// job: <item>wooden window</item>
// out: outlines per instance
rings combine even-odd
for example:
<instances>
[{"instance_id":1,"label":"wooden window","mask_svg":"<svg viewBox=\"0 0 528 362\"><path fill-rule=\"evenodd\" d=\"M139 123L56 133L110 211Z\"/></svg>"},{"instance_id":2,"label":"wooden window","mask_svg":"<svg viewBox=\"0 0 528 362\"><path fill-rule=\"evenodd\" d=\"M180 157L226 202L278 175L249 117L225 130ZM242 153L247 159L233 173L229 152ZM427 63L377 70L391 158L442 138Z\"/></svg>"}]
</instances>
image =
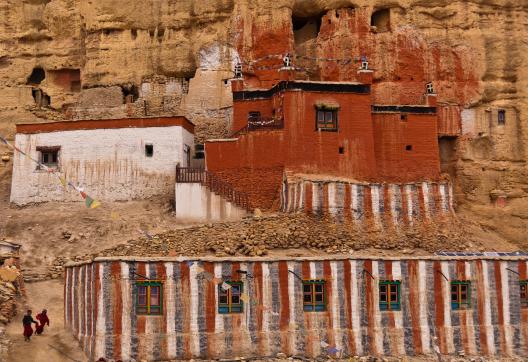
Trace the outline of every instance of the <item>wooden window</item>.
<instances>
[{"instance_id":1,"label":"wooden window","mask_svg":"<svg viewBox=\"0 0 528 362\"><path fill-rule=\"evenodd\" d=\"M499 110L498 113L498 125L504 125L505 123L505 117L506 111L504 110Z\"/></svg>"},{"instance_id":2,"label":"wooden window","mask_svg":"<svg viewBox=\"0 0 528 362\"><path fill-rule=\"evenodd\" d=\"M521 307L526 308L528 308L528 280L522 280L519 282L520 286L520 301Z\"/></svg>"},{"instance_id":3,"label":"wooden window","mask_svg":"<svg viewBox=\"0 0 528 362\"><path fill-rule=\"evenodd\" d=\"M384 311L389 310L401 310L401 281L397 280L381 280L379 283L379 304L380 310Z\"/></svg>"},{"instance_id":4,"label":"wooden window","mask_svg":"<svg viewBox=\"0 0 528 362\"><path fill-rule=\"evenodd\" d=\"M40 153L39 162L48 167L55 168L59 167L58 166L58 165L60 146L39 146L35 149Z\"/></svg>"},{"instance_id":5,"label":"wooden window","mask_svg":"<svg viewBox=\"0 0 528 362\"><path fill-rule=\"evenodd\" d=\"M316 109L316 130L321 131L338 131L338 123L337 110L332 110Z\"/></svg>"},{"instance_id":6,"label":"wooden window","mask_svg":"<svg viewBox=\"0 0 528 362\"><path fill-rule=\"evenodd\" d=\"M136 284L137 293L136 302L136 314L141 315L162 315L162 304L163 294L162 283L158 281L137 281Z\"/></svg>"},{"instance_id":7,"label":"wooden window","mask_svg":"<svg viewBox=\"0 0 528 362\"><path fill-rule=\"evenodd\" d=\"M326 311L326 303L325 280L303 280L303 307L304 311Z\"/></svg>"},{"instance_id":8,"label":"wooden window","mask_svg":"<svg viewBox=\"0 0 528 362\"><path fill-rule=\"evenodd\" d=\"M228 281L223 282L231 287L224 289L225 285L221 284L218 287L218 294L219 298L218 307L218 312L222 314L239 313L243 313L243 301L241 300L241 296L243 292L243 283L239 281Z\"/></svg>"},{"instance_id":9,"label":"wooden window","mask_svg":"<svg viewBox=\"0 0 528 362\"><path fill-rule=\"evenodd\" d=\"M460 281L451 281L451 305L453 310L466 309L471 307L471 282L466 280Z\"/></svg>"}]
</instances>

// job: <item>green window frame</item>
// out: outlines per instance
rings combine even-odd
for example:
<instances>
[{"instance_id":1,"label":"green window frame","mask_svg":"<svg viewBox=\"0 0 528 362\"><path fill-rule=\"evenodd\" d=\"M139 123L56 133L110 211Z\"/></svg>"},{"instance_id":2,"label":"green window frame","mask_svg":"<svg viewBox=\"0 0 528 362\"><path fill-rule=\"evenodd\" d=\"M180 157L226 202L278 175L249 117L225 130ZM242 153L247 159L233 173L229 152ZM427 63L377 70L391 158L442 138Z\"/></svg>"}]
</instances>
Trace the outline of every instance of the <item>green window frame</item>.
<instances>
[{"instance_id":1,"label":"green window frame","mask_svg":"<svg viewBox=\"0 0 528 362\"><path fill-rule=\"evenodd\" d=\"M326 280L303 280L303 310L306 312L315 312L326 311Z\"/></svg>"},{"instance_id":2,"label":"green window frame","mask_svg":"<svg viewBox=\"0 0 528 362\"><path fill-rule=\"evenodd\" d=\"M161 315L163 310L163 283L160 281L136 281L136 315Z\"/></svg>"},{"instance_id":3,"label":"green window frame","mask_svg":"<svg viewBox=\"0 0 528 362\"><path fill-rule=\"evenodd\" d=\"M381 311L401 311L401 280L380 280L379 285L379 307Z\"/></svg>"},{"instance_id":4,"label":"green window frame","mask_svg":"<svg viewBox=\"0 0 528 362\"><path fill-rule=\"evenodd\" d=\"M520 304L522 308L528 308L528 280L520 280L519 282L520 300Z\"/></svg>"},{"instance_id":5,"label":"green window frame","mask_svg":"<svg viewBox=\"0 0 528 362\"><path fill-rule=\"evenodd\" d=\"M232 287L225 290L223 289L221 284L218 285L218 312L221 314L242 313L244 305L241 295L243 294L244 286L242 281L226 281L224 282Z\"/></svg>"},{"instance_id":6,"label":"green window frame","mask_svg":"<svg viewBox=\"0 0 528 362\"><path fill-rule=\"evenodd\" d=\"M467 280L454 280L456 281L451 281L450 285L451 287L450 291L451 299L451 306L452 310L467 309L471 308L471 281Z\"/></svg>"}]
</instances>

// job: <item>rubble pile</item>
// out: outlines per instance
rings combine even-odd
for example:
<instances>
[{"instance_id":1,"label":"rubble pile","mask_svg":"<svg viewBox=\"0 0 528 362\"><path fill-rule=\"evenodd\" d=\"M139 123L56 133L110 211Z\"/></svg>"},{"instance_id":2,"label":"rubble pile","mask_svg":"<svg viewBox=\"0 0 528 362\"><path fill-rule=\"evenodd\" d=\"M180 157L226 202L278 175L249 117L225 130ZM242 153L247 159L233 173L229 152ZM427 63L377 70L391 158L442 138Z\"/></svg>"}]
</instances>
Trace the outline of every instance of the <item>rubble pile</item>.
<instances>
[{"instance_id":1,"label":"rubble pile","mask_svg":"<svg viewBox=\"0 0 528 362\"><path fill-rule=\"evenodd\" d=\"M440 250L462 250L470 246L475 247L462 226L455 220L447 220L443 223L422 223L411 228L392 229L388 230L374 225L364 228L359 228L350 222L336 223L334 219L317 218L301 214L294 215L276 215L247 218L238 222L212 224L168 231L157 235L148 235L86 257L77 257L76 260L87 259L99 256L175 256L180 255L193 256L214 254L218 256L238 255L249 256L266 256L270 250L293 249L311 249L318 252L339 253L372 249L407 251L418 249L431 253Z\"/></svg>"},{"instance_id":2,"label":"rubble pile","mask_svg":"<svg viewBox=\"0 0 528 362\"><path fill-rule=\"evenodd\" d=\"M0 269L0 323L7 324L16 313L16 298L19 294L21 276L20 272L16 266L11 264L8 260L4 261L4 265Z\"/></svg>"}]
</instances>

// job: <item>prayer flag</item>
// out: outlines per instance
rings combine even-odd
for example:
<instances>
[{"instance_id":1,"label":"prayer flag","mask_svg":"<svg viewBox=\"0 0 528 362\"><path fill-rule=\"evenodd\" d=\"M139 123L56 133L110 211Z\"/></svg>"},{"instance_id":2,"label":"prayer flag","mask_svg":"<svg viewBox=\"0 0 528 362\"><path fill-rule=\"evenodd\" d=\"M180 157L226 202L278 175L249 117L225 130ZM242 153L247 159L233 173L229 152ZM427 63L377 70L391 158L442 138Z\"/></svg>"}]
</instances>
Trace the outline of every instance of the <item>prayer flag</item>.
<instances>
[{"instance_id":1,"label":"prayer flag","mask_svg":"<svg viewBox=\"0 0 528 362\"><path fill-rule=\"evenodd\" d=\"M91 209L94 209L100 206L102 204L97 200L93 200L92 204L90 206Z\"/></svg>"},{"instance_id":2,"label":"prayer flag","mask_svg":"<svg viewBox=\"0 0 528 362\"><path fill-rule=\"evenodd\" d=\"M242 293L244 294L241 294L240 299L241 300L245 302L248 302L249 301L249 297L246 293Z\"/></svg>"},{"instance_id":3,"label":"prayer flag","mask_svg":"<svg viewBox=\"0 0 528 362\"><path fill-rule=\"evenodd\" d=\"M320 343L321 347L326 348L330 345L324 341L321 341Z\"/></svg>"},{"instance_id":4,"label":"prayer flag","mask_svg":"<svg viewBox=\"0 0 528 362\"><path fill-rule=\"evenodd\" d=\"M330 347L329 349L328 347L328 353L333 354L335 354L340 350L334 347Z\"/></svg>"},{"instance_id":5,"label":"prayer flag","mask_svg":"<svg viewBox=\"0 0 528 362\"><path fill-rule=\"evenodd\" d=\"M198 274L203 272L205 271L201 266L197 265L195 269Z\"/></svg>"},{"instance_id":6,"label":"prayer flag","mask_svg":"<svg viewBox=\"0 0 528 362\"><path fill-rule=\"evenodd\" d=\"M63 186L64 187L68 186L67 185L66 179L64 177L60 176L59 175L59 179L61 183Z\"/></svg>"},{"instance_id":7,"label":"prayer flag","mask_svg":"<svg viewBox=\"0 0 528 362\"><path fill-rule=\"evenodd\" d=\"M88 196L87 195L84 191L80 191L80 193L83 199L87 199Z\"/></svg>"},{"instance_id":8,"label":"prayer flag","mask_svg":"<svg viewBox=\"0 0 528 362\"><path fill-rule=\"evenodd\" d=\"M7 145L8 143L6 139L0 136L0 140Z\"/></svg>"},{"instance_id":9,"label":"prayer flag","mask_svg":"<svg viewBox=\"0 0 528 362\"><path fill-rule=\"evenodd\" d=\"M231 287L231 285L230 285L225 282L223 282L221 286L222 289L225 290L229 290Z\"/></svg>"},{"instance_id":10,"label":"prayer flag","mask_svg":"<svg viewBox=\"0 0 528 362\"><path fill-rule=\"evenodd\" d=\"M192 267L193 263L194 265L194 261L187 261L187 263L186 261L187 265L189 268Z\"/></svg>"},{"instance_id":11,"label":"prayer flag","mask_svg":"<svg viewBox=\"0 0 528 362\"><path fill-rule=\"evenodd\" d=\"M85 201L86 207L90 208L94 200L92 198L85 194L86 195L82 198L85 198Z\"/></svg>"}]
</instances>

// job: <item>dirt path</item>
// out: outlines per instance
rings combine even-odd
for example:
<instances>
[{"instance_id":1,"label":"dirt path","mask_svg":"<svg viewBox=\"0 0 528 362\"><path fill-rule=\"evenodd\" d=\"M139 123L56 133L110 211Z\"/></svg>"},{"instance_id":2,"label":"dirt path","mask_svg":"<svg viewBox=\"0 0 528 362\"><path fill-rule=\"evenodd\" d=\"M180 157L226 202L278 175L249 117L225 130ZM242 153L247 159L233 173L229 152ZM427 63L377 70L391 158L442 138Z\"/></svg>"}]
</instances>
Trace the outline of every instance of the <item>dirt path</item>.
<instances>
[{"instance_id":1,"label":"dirt path","mask_svg":"<svg viewBox=\"0 0 528 362\"><path fill-rule=\"evenodd\" d=\"M63 318L63 287L61 281L53 280L26 284L27 296L27 305L20 305L18 313L14 320L7 328L7 333L12 343L8 355L8 362L59 362L88 361L79 346L77 342L68 331L64 329ZM50 327L46 327L43 335L39 336L33 335L30 342L25 342L22 333L22 328L21 321L24 311L28 307L33 310L34 317L40 309L47 308L50 319Z\"/></svg>"}]
</instances>

